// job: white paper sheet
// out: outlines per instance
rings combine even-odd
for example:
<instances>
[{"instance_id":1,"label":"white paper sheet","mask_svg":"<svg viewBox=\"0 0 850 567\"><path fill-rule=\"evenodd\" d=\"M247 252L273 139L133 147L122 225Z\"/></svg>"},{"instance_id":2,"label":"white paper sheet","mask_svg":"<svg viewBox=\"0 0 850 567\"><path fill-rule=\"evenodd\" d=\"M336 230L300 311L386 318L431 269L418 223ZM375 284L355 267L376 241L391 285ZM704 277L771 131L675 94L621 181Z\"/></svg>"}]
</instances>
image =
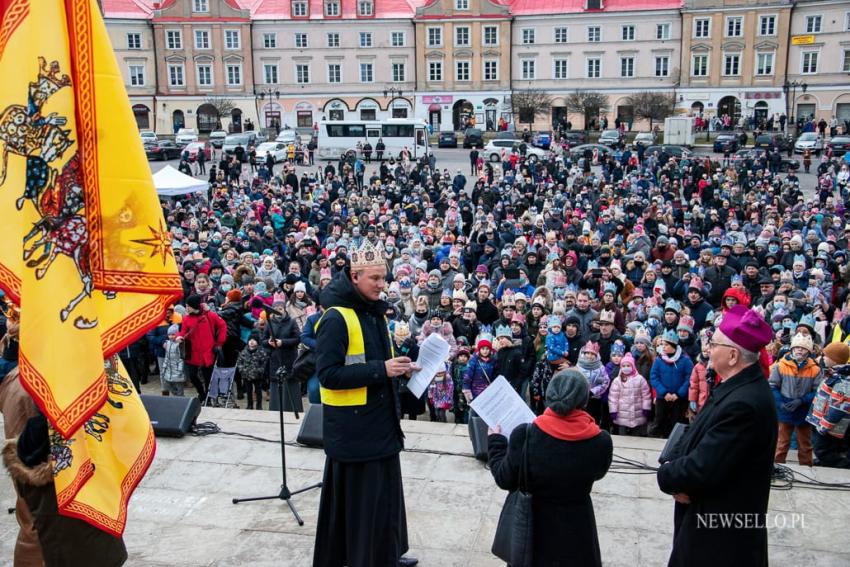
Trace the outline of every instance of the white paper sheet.
<instances>
[{"instance_id":1,"label":"white paper sheet","mask_svg":"<svg viewBox=\"0 0 850 567\"><path fill-rule=\"evenodd\" d=\"M520 424L530 423L537 417L505 378L500 375L476 398L471 402L470 406L485 422L490 428L500 424L502 434L509 439L512 431Z\"/></svg>"},{"instance_id":2,"label":"white paper sheet","mask_svg":"<svg viewBox=\"0 0 850 567\"><path fill-rule=\"evenodd\" d=\"M423 342L420 346L419 356L416 362L421 369L417 371L413 374L408 382L407 387L417 398L421 397L437 373L445 369L445 363L449 356L450 350L449 344L438 334L430 334Z\"/></svg>"}]
</instances>

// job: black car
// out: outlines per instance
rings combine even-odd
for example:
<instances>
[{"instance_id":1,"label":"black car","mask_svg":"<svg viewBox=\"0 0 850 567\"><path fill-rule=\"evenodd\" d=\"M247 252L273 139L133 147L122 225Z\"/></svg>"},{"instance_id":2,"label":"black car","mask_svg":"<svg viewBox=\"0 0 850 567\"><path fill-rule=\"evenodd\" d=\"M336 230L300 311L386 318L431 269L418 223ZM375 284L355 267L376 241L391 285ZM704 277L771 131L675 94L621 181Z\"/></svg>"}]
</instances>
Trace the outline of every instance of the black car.
<instances>
[{"instance_id":1,"label":"black car","mask_svg":"<svg viewBox=\"0 0 850 567\"><path fill-rule=\"evenodd\" d=\"M792 147L793 147L793 140L784 134L778 133L769 133L760 135L755 139L754 148L760 148L762 147L767 148L777 147L781 151L785 151Z\"/></svg>"},{"instance_id":2,"label":"black car","mask_svg":"<svg viewBox=\"0 0 850 567\"><path fill-rule=\"evenodd\" d=\"M587 134L582 131L565 131L559 135L564 138L569 144L571 146L586 144L587 142Z\"/></svg>"},{"instance_id":3,"label":"black car","mask_svg":"<svg viewBox=\"0 0 850 567\"><path fill-rule=\"evenodd\" d=\"M766 152L765 148L754 148L752 149L742 149L735 153L734 160L737 161L744 160L751 156L754 160L761 158ZM800 169L800 162L797 160L792 158L788 158L783 155L780 165L780 172L786 172Z\"/></svg>"},{"instance_id":4,"label":"black car","mask_svg":"<svg viewBox=\"0 0 850 567\"><path fill-rule=\"evenodd\" d=\"M850 151L850 136L838 136L834 137L828 142L828 146L832 148L833 156L836 157L842 157L846 152Z\"/></svg>"},{"instance_id":5,"label":"black car","mask_svg":"<svg viewBox=\"0 0 850 567\"><path fill-rule=\"evenodd\" d=\"M737 134L723 133L717 136L713 144L713 152L723 152L728 150L733 153L739 149L739 137Z\"/></svg>"},{"instance_id":6,"label":"black car","mask_svg":"<svg viewBox=\"0 0 850 567\"><path fill-rule=\"evenodd\" d=\"M158 141L145 144L144 148L148 159L156 159L162 161L177 159L181 156L182 150L173 141L167 140L158 140Z\"/></svg>"},{"instance_id":7,"label":"black car","mask_svg":"<svg viewBox=\"0 0 850 567\"><path fill-rule=\"evenodd\" d=\"M457 135L453 132L440 132L438 136L438 144L437 144L439 148L458 148Z\"/></svg>"},{"instance_id":8,"label":"black car","mask_svg":"<svg viewBox=\"0 0 850 567\"><path fill-rule=\"evenodd\" d=\"M464 133L463 148L468 149L476 147L482 150L484 146L483 137L483 132L477 128L467 128Z\"/></svg>"},{"instance_id":9,"label":"black car","mask_svg":"<svg viewBox=\"0 0 850 567\"><path fill-rule=\"evenodd\" d=\"M660 144L662 145L653 145L647 147L644 153L645 156L649 156L657 152L660 156L664 152L669 156L677 158L677 159L688 158L692 155L691 151L683 146Z\"/></svg>"}]
</instances>

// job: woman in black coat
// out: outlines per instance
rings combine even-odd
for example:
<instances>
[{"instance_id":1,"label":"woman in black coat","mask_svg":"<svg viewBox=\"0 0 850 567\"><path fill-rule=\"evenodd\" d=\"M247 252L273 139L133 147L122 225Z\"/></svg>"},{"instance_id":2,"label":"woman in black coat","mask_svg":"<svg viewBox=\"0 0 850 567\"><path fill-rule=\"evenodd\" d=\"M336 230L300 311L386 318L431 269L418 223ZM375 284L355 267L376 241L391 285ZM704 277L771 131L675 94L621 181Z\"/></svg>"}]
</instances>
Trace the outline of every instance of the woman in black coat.
<instances>
[{"instance_id":1,"label":"woman in black coat","mask_svg":"<svg viewBox=\"0 0 850 567\"><path fill-rule=\"evenodd\" d=\"M511 434L510 443L500 432L500 428L491 429L488 441L489 465L498 487L511 491L519 487L520 471L523 464L523 449L527 442L527 479L525 488L533 497L533 566L550 567L560 565L575 567L598 567L602 565L592 501L590 495L594 482L604 477L612 461L613 447L610 435L598 427L591 416L584 410L589 394L587 381L578 370L568 369L555 374L546 390L546 411L531 424L518 427Z\"/></svg>"},{"instance_id":2,"label":"woman in black coat","mask_svg":"<svg viewBox=\"0 0 850 567\"><path fill-rule=\"evenodd\" d=\"M285 375L280 377L285 379L290 372L297 355L297 348L300 342L300 332L296 321L285 311L286 305L284 301L276 301L272 307L284 315L272 315L269 320L264 331L262 344L271 350L269 361L269 374L271 399L269 406L269 410L277 410L279 406L279 399L277 385L277 373L279 369L285 368ZM285 404L284 411L303 411L301 399L300 384L296 382L288 382L284 385L289 393L289 403Z\"/></svg>"}]
</instances>

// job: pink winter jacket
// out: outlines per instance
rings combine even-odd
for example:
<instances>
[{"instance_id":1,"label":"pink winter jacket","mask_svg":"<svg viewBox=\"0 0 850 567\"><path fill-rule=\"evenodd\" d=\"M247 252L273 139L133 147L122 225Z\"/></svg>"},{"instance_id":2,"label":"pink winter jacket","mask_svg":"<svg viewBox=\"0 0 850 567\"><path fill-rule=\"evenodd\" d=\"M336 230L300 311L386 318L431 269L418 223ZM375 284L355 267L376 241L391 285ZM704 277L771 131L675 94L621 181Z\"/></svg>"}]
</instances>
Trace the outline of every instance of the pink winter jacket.
<instances>
[{"instance_id":1,"label":"pink winter jacket","mask_svg":"<svg viewBox=\"0 0 850 567\"><path fill-rule=\"evenodd\" d=\"M706 366L704 362L698 362L694 367L690 379L690 384L688 394L688 398L689 402L696 400L698 411L702 408L708 396L709 392L708 384L706 378Z\"/></svg>"},{"instance_id":2,"label":"pink winter jacket","mask_svg":"<svg viewBox=\"0 0 850 567\"><path fill-rule=\"evenodd\" d=\"M614 423L621 426L632 428L640 426L648 421L643 414L643 410L649 411L652 406L651 390L647 381L640 374L635 373L624 382L619 376L611 381L608 395L609 411L618 414Z\"/></svg>"}]
</instances>

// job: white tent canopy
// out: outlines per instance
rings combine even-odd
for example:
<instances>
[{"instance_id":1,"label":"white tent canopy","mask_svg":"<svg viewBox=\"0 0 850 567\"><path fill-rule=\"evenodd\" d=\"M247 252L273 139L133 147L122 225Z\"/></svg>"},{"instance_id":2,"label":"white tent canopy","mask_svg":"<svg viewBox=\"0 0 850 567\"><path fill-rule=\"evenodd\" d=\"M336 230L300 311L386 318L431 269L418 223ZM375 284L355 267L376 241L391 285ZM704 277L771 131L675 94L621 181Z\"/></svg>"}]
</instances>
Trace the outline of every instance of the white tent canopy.
<instances>
[{"instance_id":1,"label":"white tent canopy","mask_svg":"<svg viewBox=\"0 0 850 567\"><path fill-rule=\"evenodd\" d=\"M209 185L207 181L193 178L182 173L170 165L166 165L164 168L154 174L153 177L158 196L173 196L184 195L194 193L207 193Z\"/></svg>"}]
</instances>

